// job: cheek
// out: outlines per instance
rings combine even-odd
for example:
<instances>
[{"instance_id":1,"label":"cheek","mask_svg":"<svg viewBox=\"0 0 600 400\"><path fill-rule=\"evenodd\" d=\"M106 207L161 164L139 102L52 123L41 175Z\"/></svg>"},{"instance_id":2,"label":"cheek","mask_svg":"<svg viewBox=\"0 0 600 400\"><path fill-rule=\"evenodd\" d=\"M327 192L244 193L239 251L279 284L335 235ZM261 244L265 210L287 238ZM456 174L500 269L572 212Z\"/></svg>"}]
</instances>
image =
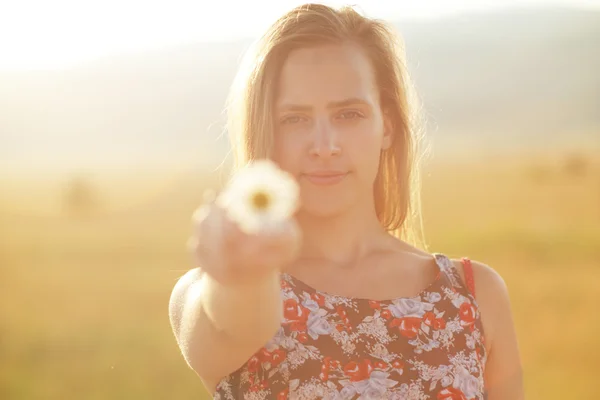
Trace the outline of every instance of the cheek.
<instances>
[{"instance_id":1,"label":"cheek","mask_svg":"<svg viewBox=\"0 0 600 400\"><path fill-rule=\"evenodd\" d=\"M361 134L357 135L351 144L347 142L347 151L352 153L351 155L352 159L361 164L361 167L370 174L374 174L373 170L377 170L379 163L381 154L382 136L375 133L368 133L362 132Z\"/></svg>"},{"instance_id":2,"label":"cheek","mask_svg":"<svg viewBox=\"0 0 600 400\"><path fill-rule=\"evenodd\" d=\"M282 169L295 175L298 171L299 165L299 159L301 155L301 151L298 143L294 143L288 138L283 138L277 137L274 142L273 161L275 161Z\"/></svg>"}]
</instances>

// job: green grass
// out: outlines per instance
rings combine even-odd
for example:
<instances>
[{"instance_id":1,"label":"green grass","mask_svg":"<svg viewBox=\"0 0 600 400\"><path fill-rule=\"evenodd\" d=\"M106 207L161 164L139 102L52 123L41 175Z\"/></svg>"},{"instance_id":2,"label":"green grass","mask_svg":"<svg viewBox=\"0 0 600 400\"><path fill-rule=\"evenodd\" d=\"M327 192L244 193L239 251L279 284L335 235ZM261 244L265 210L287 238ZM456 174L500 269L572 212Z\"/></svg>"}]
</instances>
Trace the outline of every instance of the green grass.
<instances>
[{"instance_id":1,"label":"green grass","mask_svg":"<svg viewBox=\"0 0 600 400\"><path fill-rule=\"evenodd\" d=\"M127 207L83 218L71 218L47 212L58 198L43 198L34 184L21 186L23 200L36 193L34 202L5 203L0 210L0 399L208 399L196 374L188 369L175 344L168 320L167 308L170 292L177 278L191 266L184 246L190 227L189 218L200 198L202 185L192 182L182 190L172 187L129 203ZM600 323L597 310L600 294L600 170L593 167L582 176L571 176L559 169L549 170L542 181L528 174L527 164L456 165L430 168L424 182L425 231L431 250L455 257L466 255L489 264L501 273L509 286L525 371L527 399L594 399L594 383L600 363ZM117 190L138 193L133 178L131 187L121 186Z\"/></svg>"}]
</instances>

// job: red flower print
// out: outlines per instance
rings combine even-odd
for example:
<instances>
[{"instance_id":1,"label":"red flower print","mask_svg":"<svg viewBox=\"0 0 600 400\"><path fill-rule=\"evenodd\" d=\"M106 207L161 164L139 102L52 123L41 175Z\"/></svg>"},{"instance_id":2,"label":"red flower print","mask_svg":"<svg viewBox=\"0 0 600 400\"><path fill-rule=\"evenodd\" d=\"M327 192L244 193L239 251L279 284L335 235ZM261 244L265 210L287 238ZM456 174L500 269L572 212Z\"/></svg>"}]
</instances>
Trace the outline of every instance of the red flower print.
<instances>
[{"instance_id":1,"label":"red flower print","mask_svg":"<svg viewBox=\"0 0 600 400\"><path fill-rule=\"evenodd\" d=\"M382 361L376 361L374 365L375 368L384 370L388 368L388 364Z\"/></svg>"},{"instance_id":2,"label":"red flower print","mask_svg":"<svg viewBox=\"0 0 600 400\"><path fill-rule=\"evenodd\" d=\"M400 334L410 339L414 338L417 336L419 329L421 325L421 318L415 317L405 317L401 319L400 327L399 325Z\"/></svg>"},{"instance_id":3,"label":"red flower print","mask_svg":"<svg viewBox=\"0 0 600 400\"><path fill-rule=\"evenodd\" d=\"M262 362L268 362L272 361L272 356L274 355L265 348L263 348L257 353L258 359Z\"/></svg>"},{"instance_id":4,"label":"red flower print","mask_svg":"<svg viewBox=\"0 0 600 400\"><path fill-rule=\"evenodd\" d=\"M440 318L438 318L433 321L433 328L437 330L440 330L445 328L446 327L446 323L444 319Z\"/></svg>"},{"instance_id":5,"label":"red flower print","mask_svg":"<svg viewBox=\"0 0 600 400\"><path fill-rule=\"evenodd\" d=\"M424 323L429 326L431 326L436 317L435 318L435 314L433 312L429 311L430 312L426 312L423 316L423 323Z\"/></svg>"},{"instance_id":6,"label":"red flower print","mask_svg":"<svg viewBox=\"0 0 600 400\"><path fill-rule=\"evenodd\" d=\"M443 389L438 393L437 398L439 400L468 400L466 397L463 392L458 389L452 387L448 387Z\"/></svg>"},{"instance_id":7,"label":"red flower print","mask_svg":"<svg viewBox=\"0 0 600 400\"><path fill-rule=\"evenodd\" d=\"M272 354L272 364L275 366L279 365L283 360L285 360L287 354L284 350L280 349L276 349Z\"/></svg>"},{"instance_id":8,"label":"red flower print","mask_svg":"<svg viewBox=\"0 0 600 400\"><path fill-rule=\"evenodd\" d=\"M305 307L301 305L294 299L286 299L284 302L284 315L285 319L295 322L303 322L305 323L308 319L309 313L310 311Z\"/></svg>"},{"instance_id":9,"label":"red flower print","mask_svg":"<svg viewBox=\"0 0 600 400\"><path fill-rule=\"evenodd\" d=\"M297 339L299 342L304 344L305 343L308 341L308 335L304 332L299 332L297 336Z\"/></svg>"},{"instance_id":10,"label":"red flower print","mask_svg":"<svg viewBox=\"0 0 600 400\"><path fill-rule=\"evenodd\" d=\"M295 321L290 324L290 330L294 332L303 332L307 330L307 326L306 323L297 321Z\"/></svg>"},{"instance_id":11,"label":"red flower print","mask_svg":"<svg viewBox=\"0 0 600 400\"><path fill-rule=\"evenodd\" d=\"M345 310L342 306L338 306L337 305L336 310L339 316L343 319L345 319L347 316L347 314Z\"/></svg>"},{"instance_id":12,"label":"red flower print","mask_svg":"<svg viewBox=\"0 0 600 400\"><path fill-rule=\"evenodd\" d=\"M311 296L312 299L321 307L323 307L325 304L325 297L322 295L318 293L313 293Z\"/></svg>"},{"instance_id":13,"label":"red flower print","mask_svg":"<svg viewBox=\"0 0 600 400\"><path fill-rule=\"evenodd\" d=\"M386 310L381 311L381 317L387 320L389 320L391 317L392 316L390 311L386 309Z\"/></svg>"},{"instance_id":14,"label":"red flower print","mask_svg":"<svg viewBox=\"0 0 600 400\"><path fill-rule=\"evenodd\" d=\"M398 318L395 318L389 323L389 327L392 328L400 326L402 322L402 319Z\"/></svg>"},{"instance_id":15,"label":"red flower print","mask_svg":"<svg viewBox=\"0 0 600 400\"><path fill-rule=\"evenodd\" d=\"M372 371L373 371L373 367L370 360L366 359L359 363L353 361L349 363L344 367L344 371L345 375L349 377L351 381L355 382L364 380L369 378Z\"/></svg>"},{"instance_id":16,"label":"red flower print","mask_svg":"<svg viewBox=\"0 0 600 400\"><path fill-rule=\"evenodd\" d=\"M327 381L329 379L329 375L328 372L321 372L319 376L319 378L323 381Z\"/></svg>"},{"instance_id":17,"label":"red flower print","mask_svg":"<svg viewBox=\"0 0 600 400\"><path fill-rule=\"evenodd\" d=\"M475 307L469 302L463 302L460 307L459 313L460 315L461 325L464 326L469 326L473 324L475 320Z\"/></svg>"},{"instance_id":18,"label":"red flower print","mask_svg":"<svg viewBox=\"0 0 600 400\"><path fill-rule=\"evenodd\" d=\"M380 309L381 307L380 302L371 300L369 302L369 306L373 309Z\"/></svg>"},{"instance_id":19,"label":"red flower print","mask_svg":"<svg viewBox=\"0 0 600 400\"><path fill-rule=\"evenodd\" d=\"M248 362L247 366L248 370L250 373L254 373L257 372L260 364L258 357L254 356L252 356Z\"/></svg>"},{"instance_id":20,"label":"red flower print","mask_svg":"<svg viewBox=\"0 0 600 400\"><path fill-rule=\"evenodd\" d=\"M395 369L402 369L404 368L404 364L403 362L399 360L396 360L392 362L392 367Z\"/></svg>"},{"instance_id":21,"label":"red flower print","mask_svg":"<svg viewBox=\"0 0 600 400\"><path fill-rule=\"evenodd\" d=\"M282 391L277 395L277 400L287 400L289 392L289 389L286 389Z\"/></svg>"},{"instance_id":22,"label":"red flower print","mask_svg":"<svg viewBox=\"0 0 600 400\"><path fill-rule=\"evenodd\" d=\"M265 389L268 387L268 383L265 379L265 381L262 381L260 385L260 389L264 390Z\"/></svg>"},{"instance_id":23,"label":"red flower print","mask_svg":"<svg viewBox=\"0 0 600 400\"><path fill-rule=\"evenodd\" d=\"M323 360L322 370L324 371L326 370L328 371L332 369L339 368L341 363L337 360L333 360L330 356L326 356Z\"/></svg>"}]
</instances>

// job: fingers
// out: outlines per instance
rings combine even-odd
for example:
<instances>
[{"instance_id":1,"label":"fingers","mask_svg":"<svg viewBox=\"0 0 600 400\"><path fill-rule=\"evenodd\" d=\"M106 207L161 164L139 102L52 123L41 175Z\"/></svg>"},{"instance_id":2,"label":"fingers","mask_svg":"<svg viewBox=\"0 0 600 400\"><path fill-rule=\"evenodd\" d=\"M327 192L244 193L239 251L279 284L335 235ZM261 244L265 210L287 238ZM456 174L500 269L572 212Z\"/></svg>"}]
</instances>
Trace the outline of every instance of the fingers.
<instances>
[{"instance_id":1,"label":"fingers","mask_svg":"<svg viewBox=\"0 0 600 400\"><path fill-rule=\"evenodd\" d=\"M241 256L247 259L255 260L256 268L260 268L264 267L269 269L276 268L280 269L284 267L296 257L300 247L300 230L294 220L284 221L277 229L277 233L270 232L260 235L255 238L244 243L246 245L241 250Z\"/></svg>"},{"instance_id":2,"label":"fingers","mask_svg":"<svg viewBox=\"0 0 600 400\"><path fill-rule=\"evenodd\" d=\"M199 207L194 213L192 218L193 224L193 231L192 236L188 241L188 250L192 255L195 265L214 276L215 279L219 280L219 275L223 269L219 266L225 261L218 258L221 253L220 248L222 246L223 228L220 218L219 211L214 203L208 203Z\"/></svg>"},{"instance_id":3,"label":"fingers","mask_svg":"<svg viewBox=\"0 0 600 400\"><path fill-rule=\"evenodd\" d=\"M209 201L197 209L193 215L193 233L187 244L188 250L192 255L194 263L215 279L223 284L250 280L274 269L281 269L287 266L299 253L301 238L301 232L295 220L291 219L277 223L258 233L250 234L244 232L232 221L227 216L226 212L213 201Z\"/></svg>"}]
</instances>

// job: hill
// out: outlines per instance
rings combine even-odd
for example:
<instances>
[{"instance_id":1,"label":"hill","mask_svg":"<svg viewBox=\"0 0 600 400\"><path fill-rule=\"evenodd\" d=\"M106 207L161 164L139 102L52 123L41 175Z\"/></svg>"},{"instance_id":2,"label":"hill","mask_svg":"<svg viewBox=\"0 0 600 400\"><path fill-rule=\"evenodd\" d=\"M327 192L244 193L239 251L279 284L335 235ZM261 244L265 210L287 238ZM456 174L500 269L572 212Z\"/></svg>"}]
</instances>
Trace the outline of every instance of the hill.
<instances>
[{"instance_id":1,"label":"hill","mask_svg":"<svg viewBox=\"0 0 600 400\"><path fill-rule=\"evenodd\" d=\"M394 24L405 39L410 70L422 99L430 137L438 154L451 154L461 151L521 151L568 147L587 148L600 142L600 52L596 49L600 39L600 12L558 8L513 10L486 14L470 14L429 21L399 21ZM242 53L251 40L233 42L209 42L163 49L150 52L105 58L67 70L52 71L0 72L0 169L42 166L45 171L70 168L74 165L124 167L185 164L214 165L224 157L227 146L222 137L224 99Z\"/></svg>"}]
</instances>

